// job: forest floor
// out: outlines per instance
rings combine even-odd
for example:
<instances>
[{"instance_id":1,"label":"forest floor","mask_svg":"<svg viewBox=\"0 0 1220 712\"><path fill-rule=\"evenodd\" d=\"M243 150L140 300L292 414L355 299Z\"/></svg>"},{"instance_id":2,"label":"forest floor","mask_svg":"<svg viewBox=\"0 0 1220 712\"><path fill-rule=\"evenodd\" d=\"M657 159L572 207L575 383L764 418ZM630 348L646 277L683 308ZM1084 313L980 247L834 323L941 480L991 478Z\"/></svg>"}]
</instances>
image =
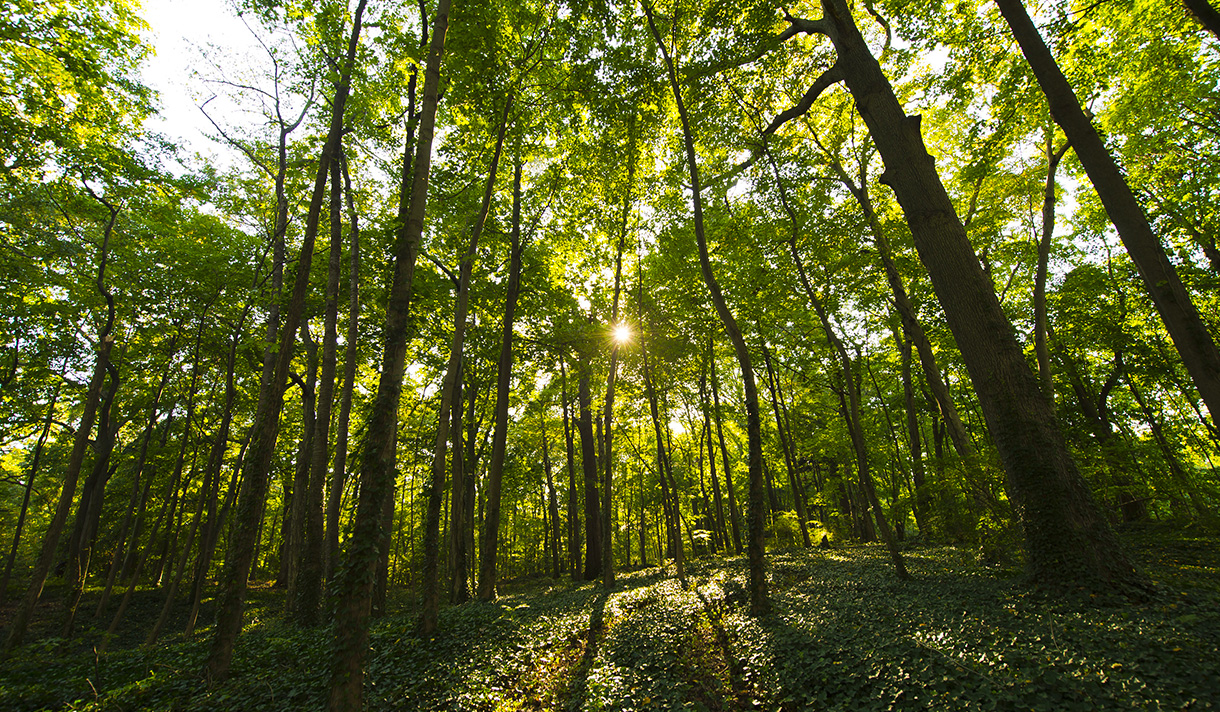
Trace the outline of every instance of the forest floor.
<instances>
[{"instance_id":1,"label":"forest floor","mask_svg":"<svg viewBox=\"0 0 1220 712\"><path fill-rule=\"evenodd\" d=\"M617 588L607 593L595 584L537 579L507 584L498 601L445 608L435 637L416 636L412 611L386 616L375 624L365 692L369 709L440 710L748 710L1000 709L1007 710L1220 709L1220 539L1148 528L1123 532L1129 548L1157 585L1157 595L1143 602L1051 597L1028 590L1014 570L979 564L974 552L948 547L910 546L905 553L913 581L897 581L883 549L867 545L769 555L774 613L757 620L746 615L744 558L700 559L690 564L685 588L658 567L622 573ZM208 629L186 642L178 633L152 648L140 648L141 630L129 631L102 654L93 650L102 638L88 623L89 597L81 606L83 625L75 640L40 639L0 665L0 709L142 710L294 710L324 708L328 665L328 632L296 630L281 620L282 593L258 588L252 594L247 633L239 641L230 682L206 689L198 678L207 649ZM128 615L135 629L155 622L162 593L151 592Z\"/></svg>"}]
</instances>

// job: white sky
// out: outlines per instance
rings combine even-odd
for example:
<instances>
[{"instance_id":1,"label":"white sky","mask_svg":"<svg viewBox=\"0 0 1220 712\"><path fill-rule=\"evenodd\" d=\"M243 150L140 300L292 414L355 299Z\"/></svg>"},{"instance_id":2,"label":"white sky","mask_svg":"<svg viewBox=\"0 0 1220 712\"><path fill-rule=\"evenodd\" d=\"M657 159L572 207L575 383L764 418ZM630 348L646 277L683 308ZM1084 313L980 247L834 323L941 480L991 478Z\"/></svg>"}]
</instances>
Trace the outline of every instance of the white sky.
<instances>
[{"instance_id":1,"label":"white sky","mask_svg":"<svg viewBox=\"0 0 1220 712\"><path fill-rule=\"evenodd\" d=\"M215 133L197 105L204 99L198 96L205 91L201 81L192 75L192 70L206 68L200 49L210 43L223 51L243 54L255 44L250 33L225 0L144 0L142 15L150 27L147 37L156 54L146 62L142 74L146 83L160 94L161 113L148 123L148 127L178 141L188 153L197 152L205 155L222 156L228 152L204 135Z\"/></svg>"}]
</instances>

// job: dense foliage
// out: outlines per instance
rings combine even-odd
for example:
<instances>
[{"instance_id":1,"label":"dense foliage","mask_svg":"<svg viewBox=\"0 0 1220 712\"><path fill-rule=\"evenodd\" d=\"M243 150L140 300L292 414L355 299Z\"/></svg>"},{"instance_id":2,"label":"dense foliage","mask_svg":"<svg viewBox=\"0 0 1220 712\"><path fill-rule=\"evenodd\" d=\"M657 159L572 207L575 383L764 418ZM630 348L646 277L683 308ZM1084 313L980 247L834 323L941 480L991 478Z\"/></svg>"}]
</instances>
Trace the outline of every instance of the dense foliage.
<instances>
[{"instance_id":1,"label":"dense foliage","mask_svg":"<svg viewBox=\"0 0 1220 712\"><path fill-rule=\"evenodd\" d=\"M1058 1L1029 11L1069 94L1057 93L1012 16L1019 2L690 2L343 3L329 0L234 2L262 53L241 60L202 50L193 83L226 161L187 156L144 125L159 109L138 71L152 51L135 3L16 1L0 18L0 595L5 653L25 660L5 673L4 694L29 704L269 708L329 698L334 710L360 703L336 691L364 665L370 706L569 706L840 707L1188 705L1218 672L1191 664L1216 637L1214 591L1167 592L1153 545L1133 566L1112 532L1122 525L1214 534L1220 526L1220 367L1220 256L1214 240L1220 212L1220 42L1181 5L1140 0ZM75 640L97 643L94 671L39 666ZM552 589L503 596L499 583L550 576ZM868 548L812 553L817 544L886 544L890 570ZM1097 163L1108 161L1129 203L1119 207ZM1151 241L1133 240L1132 214ZM190 683L206 666L207 694Z\"/></svg>"}]
</instances>

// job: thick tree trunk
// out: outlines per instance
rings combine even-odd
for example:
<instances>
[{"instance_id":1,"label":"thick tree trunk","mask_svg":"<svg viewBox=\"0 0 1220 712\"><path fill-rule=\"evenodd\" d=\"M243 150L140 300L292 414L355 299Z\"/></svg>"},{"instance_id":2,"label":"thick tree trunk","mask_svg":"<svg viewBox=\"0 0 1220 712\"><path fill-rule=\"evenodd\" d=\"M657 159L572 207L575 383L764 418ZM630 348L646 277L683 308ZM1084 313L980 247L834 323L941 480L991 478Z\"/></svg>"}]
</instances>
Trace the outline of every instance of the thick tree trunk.
<instances>
[{"instance_id":1,"label":"thick tree trunk","mask_svg":"<svg viewBox=\"0 0 1220 712\"><path fill-rule=\"evenodd\" d=\"M1085 170L1141 277L1203 401L1207 404L1213 423L1220 425L1220 352L1180 278L1121 171L1090 120L1029 16L1021 0L995 0L1045 94L1053 117L1062 129Z\"/></svg>"},{"instance_id":2,"label":"thick tree trunk","mask_svg":"<svg viewBox=\"0 0 1220 712\"><path fill-rule=\"evenodd\" d=\"M360 493L354 526L346 553L348 564L334 583L339 602L334 624L334 654L330 684L329 708L334 712L360 710L363 685L363 663L368 651L368 621L382 533L381 513L393 489L398 409L404 373L409 309L419 241L422 234L430 170L436 111L439 98L440 66L449 19L450 0L438 0L426 64L423 101L413 170L404 164L404 175L411 170L412 182L408 196L405 190L399 208L400 225L395 248L394 272L386 310L381 374L374 404L370 413L360 472Z\"/></svg>"},{"instance_id":3,"label":"thick tree trunk","mask_svg":"<svg viewBox=\"0 0 1220 712\"><path fill-rule=\"evenodd\" d=\"M765 531L765 484L762 469L761 423L756 385L750 355L737 321L730 310L712 270L704 228L701 188L693 135L673 62L657 28L650 5L645 0L644 8L653 36L665 62L670 86L674 96L682 126L693 199L694 226L702 276L716 311L733 346L741 371L747 420L749 484L748 488L747 543L749 571L750 613L757 616L765 614L770 608L767 590L764 541Z\"/></svg>"},{"instance_id":4,"label":"thick tree trunk","mask_svg":"<svg viewBox=\"0 0 1220 712\"><path fill-rule=\"evenodd\" d=\"M274 374L261 385L251 448L243 464L242 488L237 511L238 527L230 541L229 552L217 605L217 621L204 673L209 682L227 679L235 642L242 626L246 591L266 497L267 481L279 428L279 421L296 332L299 327L309 280L309 275L331 159L336 160L340 150L344 114L366 0L361 0L356 7L344 65L335 87L327 140L319 157L292 294L285 317L277 353Z\"/></svg>"},{"instance_id":5,"label":"thick tree trunk","mask_svg":"<svg viewBox=\"0 0 1220 712\"><path fill-rule=\"evenodd\" d=\"M1200 23L1205 28L1220 40L1220 12L1213 7L1208 0L1182 0L1191 13Z\"/></svg>"},{"instance_id":6,"label":"thick tree trunk","mask_svg":"<svg viewBox=\"0 0 1220 712\"><path fill-rule=\"evenodd\" d=\"M1048 403L1027 363L991 286L981 268L920 136L918 117L906 117L883 72L863 40L844 0L823 0L824 18L816 22L793 20L802 30L829 35L838 53L837 64L887 167L881 179L894 189L977 392L992 436L1007 471L1010 497L1016 502L1025 533L1029 571L1034 580L1056 589L1079 584L1106 587L1128 583L1143 584L1099 510L1068 451Z\"/></svg>"}]
</instances>

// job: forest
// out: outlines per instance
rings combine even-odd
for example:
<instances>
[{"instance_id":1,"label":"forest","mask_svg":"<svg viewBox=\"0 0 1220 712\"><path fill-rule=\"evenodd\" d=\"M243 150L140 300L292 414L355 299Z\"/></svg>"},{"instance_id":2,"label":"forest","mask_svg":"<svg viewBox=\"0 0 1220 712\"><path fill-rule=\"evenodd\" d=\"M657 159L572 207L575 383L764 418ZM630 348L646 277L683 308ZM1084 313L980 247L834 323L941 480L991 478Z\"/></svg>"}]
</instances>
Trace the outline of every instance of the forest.
<instances>
[{"instance_id":1,"label":"forest","mask_svg":"<svg viewBox=\"0 0 1220 712\"><path fill-rule=\"evenodd\" d=\"M235 0L214 10L239 16L256 51L243 58L201 45L189 83L216 152L196 154L154 127L162 101L141 76L157 54L137 0L9 0L0 18L0 700L5 709L592 709L1214 709L1220 705L1220 80L1220 13L1206 0L796 0L790 4L733 0L417 0Z\"/></svg>"}]
</instances>

